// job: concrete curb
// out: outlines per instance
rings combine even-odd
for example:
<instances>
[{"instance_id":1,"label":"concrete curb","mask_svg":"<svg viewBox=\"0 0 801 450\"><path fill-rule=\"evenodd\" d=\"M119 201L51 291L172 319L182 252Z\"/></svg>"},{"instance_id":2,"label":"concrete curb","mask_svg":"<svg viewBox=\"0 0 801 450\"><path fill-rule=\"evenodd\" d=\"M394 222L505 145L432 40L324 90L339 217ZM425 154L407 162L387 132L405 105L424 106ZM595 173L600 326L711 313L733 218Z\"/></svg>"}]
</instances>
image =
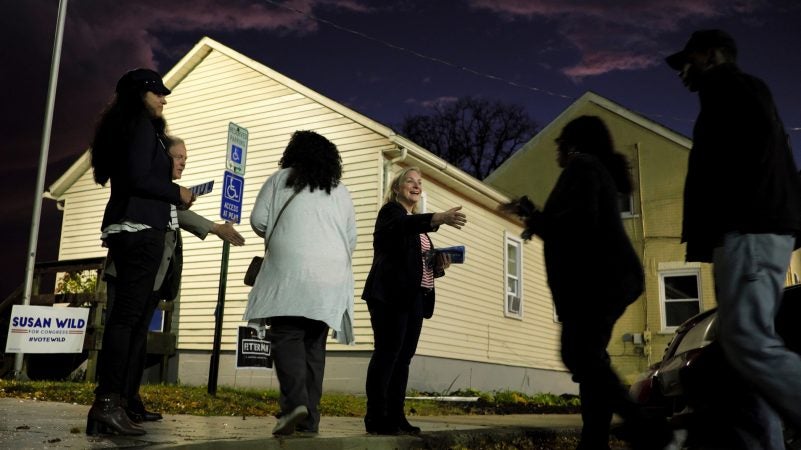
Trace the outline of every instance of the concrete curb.
<instances>
[{"instance_id":1,"label":"concrete curb","mask_svg":"<svg viewBox=\"0 0 801 450\"><path fill-rule=\"evenodd\" d=\"M192 449L306 449L311 448L327 450L354 449L520 448L525 449L544 449L537 443L562 436L576 436L582 422L578 415L530 415L440 416L410 417L411 422L424 430L419 436L384 436L366 435L362 418L342 417L322 417L319 434L312 437L299 435L283 438L274 438L270 433L276 421L274 417L206 417L183 415L166 415L163 421L143 424L148 434L138 438L110 436L95 437L85 436L85 421L89 406L11 398L0 398L0 449L80 448L85 449L115 448Z\"/></svg>"}]
</instances>

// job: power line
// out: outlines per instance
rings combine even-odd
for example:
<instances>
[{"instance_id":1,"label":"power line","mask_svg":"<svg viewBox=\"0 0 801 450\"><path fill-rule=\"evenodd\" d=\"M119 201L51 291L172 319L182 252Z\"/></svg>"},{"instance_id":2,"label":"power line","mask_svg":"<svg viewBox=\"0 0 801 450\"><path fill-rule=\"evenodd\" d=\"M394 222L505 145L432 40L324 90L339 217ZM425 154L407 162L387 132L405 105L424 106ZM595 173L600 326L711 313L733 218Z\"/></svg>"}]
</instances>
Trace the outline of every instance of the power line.
<instances>
[{"instance_id":1,"label":"power line","mask_svg":"<svg viewBox=\"0 0 801 450\"><path fill-rule=\"evenodd\" d=\"M310 19L327 25L339 30L402 52L410 54L419 58L446 65L471 74L507 84L516 87L556 97L572 100L576 99L576 97L563 94L517 82L443 59L427 55L411 49L366 34L340 25L330 21L273 0L264 0L265 2L273 5L302 15Z\"/></svg>"},{"instance_id":2,"label":"power line","mask_svg":"<svg viewBox=\"0 0 801 450\"><path fill-rule=\"evenodd\" d=\"M419 52L367 34L343 26L329 20L318 17L312 14L284 4L274 0L262 0L272 5L301 15L317 22L325 24L338 30L379 44L401 52L407 53L419 58L444 65L478 76L519 88L564 99L575 100L575 96L558 93L548 90L510 80L503 77L488 73L459 64L440 58L427 55ZM658 117L665 118L681 122L693 122L693 120L666 116L661 114L647 114L639 113L652 117ZM801 127L790 127L786 129L795 133L801 131Z\"/></svg>"}]
</instances>

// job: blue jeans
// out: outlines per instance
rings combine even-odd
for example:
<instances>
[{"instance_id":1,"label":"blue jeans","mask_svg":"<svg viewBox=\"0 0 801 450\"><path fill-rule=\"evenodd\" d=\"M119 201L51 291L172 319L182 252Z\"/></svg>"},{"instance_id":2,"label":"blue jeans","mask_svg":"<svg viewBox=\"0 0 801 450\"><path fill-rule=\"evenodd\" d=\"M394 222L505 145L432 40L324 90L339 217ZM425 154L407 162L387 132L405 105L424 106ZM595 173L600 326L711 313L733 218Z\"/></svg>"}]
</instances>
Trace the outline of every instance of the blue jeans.
<instances>
[{"instance_id":1,"label":"blue jeans","mask_svg":"<svg viewBox=\"0 0 801 450\"><path fill-rule=\"evenodd\" d=\"M749 417L752 423L735 429L737 434L748 449L784 449L779 413L790 426L800 429L801 425L801 357L788 349L776 332L775 321L782 297L786 272L795 239L792 235L727 233L724 237L723 244L715 249L713 258L718 310L719 341L730 364L752 387L754 409Z\"/></svg>"}]
</instances>

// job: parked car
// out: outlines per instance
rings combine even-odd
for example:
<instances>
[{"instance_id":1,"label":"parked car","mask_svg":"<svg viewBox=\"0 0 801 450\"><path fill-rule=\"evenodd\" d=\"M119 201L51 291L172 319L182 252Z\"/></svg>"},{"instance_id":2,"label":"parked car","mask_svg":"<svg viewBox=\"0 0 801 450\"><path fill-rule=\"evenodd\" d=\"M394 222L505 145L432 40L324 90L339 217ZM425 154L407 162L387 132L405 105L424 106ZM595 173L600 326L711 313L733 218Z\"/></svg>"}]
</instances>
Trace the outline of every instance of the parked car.
<instances>
[{"instance_id":1,"label":"parked car","mask_svg":"<svg viewBox=\"0 0 801 450\"><path fill-rule=\"evenodd\" d=\"M703 312L689 319L681 325L668 345L661 360L644 372L630 388L631 396L652 413L665 416L676 429L687 430L688 440L685 445L691 448L713 443L720 445L720 440L730 436L731 421L739 414L749 408L740 394L745 388L745 382L734 372L725 359L717 339L717 308ZM786 288L776 323L777 329L788 347L801 354L801 327L798 322L801 317L801 285ZM792 430L785 431L787 449L801 449L801 438Z\"/></svg>"}]
</instances>

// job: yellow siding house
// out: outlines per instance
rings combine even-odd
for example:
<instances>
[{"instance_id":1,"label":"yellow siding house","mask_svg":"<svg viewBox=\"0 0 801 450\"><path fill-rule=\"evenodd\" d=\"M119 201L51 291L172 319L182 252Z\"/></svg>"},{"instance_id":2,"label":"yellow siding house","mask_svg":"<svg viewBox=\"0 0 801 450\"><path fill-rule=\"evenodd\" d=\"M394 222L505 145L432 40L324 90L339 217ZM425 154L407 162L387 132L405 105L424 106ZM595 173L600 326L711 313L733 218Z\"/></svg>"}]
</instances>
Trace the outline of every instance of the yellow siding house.
<instances>
[{"instance_id":1,"label":"yellow siding house","mask_svg":"<svg viewBox=\"0 0 801 450\"><path fill-rule=\"evenodd\" d=\"M264 180L278 168L278 160L294 130L315 130L332 140L339 147L344 165L344 181L352 195L357 213L358 243L354 258L356 346L329 344L325 389L362 393L367 365L372 349L372 335L366 306L359 296L372 261L372 231L388 177L405 165L421 166L426 181L425 210L438 211L462 204L470 223L460 231L446 226L432 236L436 246L463 244L467 246L467 263L450 267L447 276L438 280L437 307L433 319L426 321L411 372L409 388L424 391L470 388L485 390L511 389L526 392L575 392L575 387L560 361L558 332L545 277L540 243L523 244L519 239L520 224L496 213L495 208L508 198L496 189L472 177L386 127L209 38L202 39L165 77L165 83L173 92L165 109L170 132L186 140L189 158L181 183L187 187L214 179L215 191L199 198L192 210L219 222L220 199L228 124L233 122L249 131L242 222L237 229L247 238L246 246L231 248L225 302L219 383L232 386L277 387L272 372L234 369L235 334L245 307L249 289L241 282L249 260L263 251L263 242L249 228L249 208ZM172 328L177 331L177 355L170 360L170 379L192 384L206 384L213 339L222 245L214 235L202 241L186 235L183 280ZM49 188L47 196L58 201L64 211L59 259L105 256L100 240L100 222L110 190L94 184L87 152ZM674 150L683 157L687 149L678 144ZM642 223L632 219L630 230ZM644 326L630 327L643 332Z\"/></svg>"},{"instance_id":2,"label":"yellow siding house","mask_svg":"<svg viewBox=\"0 0 801 450\"><path fill-rule=\"evenodd\" d=\"M537 204L543 206L561 171L556 162L556 145L554 140L569 121L582 115L598 115L609 127L617 150L626 155L630 163L634 189L632 197L621 199L624 226L643 263L646 279L645 292L626 312L615 328L608 350L618 371L630 381L640 371L659 360L675 329L683 321L696 313L715 306L711 265L684 262L685 248L680 242L683 187L691 141L684 136L592 92L586 92L484 181L509 196L527 195ZM582 281L582 271L593 271L593 255L588 254L581 269L574 274L577 283Z\"/></svg>"}]
</instances>

